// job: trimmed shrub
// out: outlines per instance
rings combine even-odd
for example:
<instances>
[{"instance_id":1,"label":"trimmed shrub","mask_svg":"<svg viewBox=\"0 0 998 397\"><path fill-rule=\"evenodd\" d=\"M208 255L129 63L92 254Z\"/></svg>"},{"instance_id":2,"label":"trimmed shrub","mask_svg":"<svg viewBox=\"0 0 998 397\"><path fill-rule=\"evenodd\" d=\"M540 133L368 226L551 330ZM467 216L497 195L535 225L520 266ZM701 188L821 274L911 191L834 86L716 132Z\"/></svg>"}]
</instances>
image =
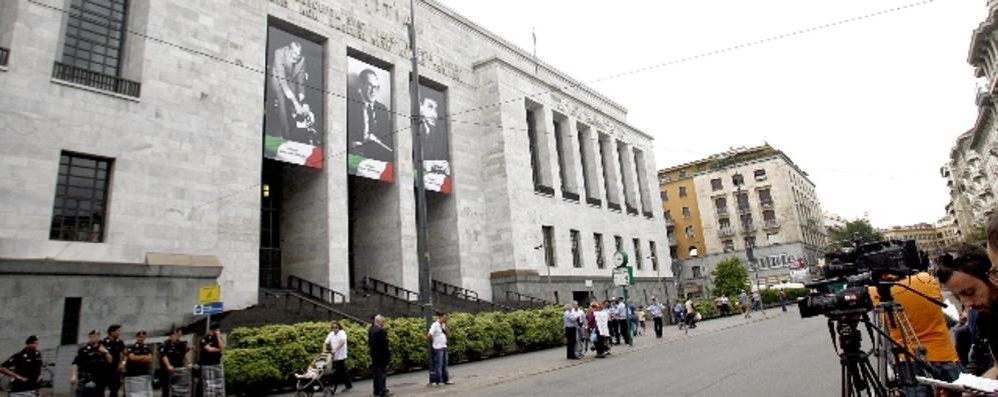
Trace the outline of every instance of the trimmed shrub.
<instances>
[{"instance_id":1,"label":"trimmed shrub","mask_svg":"<svg viewBox=\"0 0 998 397\"><path fill-rule=\"evenodd\" d=\"M696 302L694 306L698 313L700 313L703 318L707 318L714 317L718 315L718 311L713 301L702 300L697 302Z\"/></svg>"},{"instance_id":2,"label":"trimmed shrub","mask_svg":"<svg viewBox=\"0 0 998 397\"><path fill-rule=\"evenodd\" d=\"M225 370L226 387L230 392L243 393L256 389L262 389L269 390L283 380L284 376L274 364L271 358L270 349L266 348L232 348L226 350L223 359Z\"/></svg>"},{"instance_id":3,"label":"trimmed shrub","mask_svg":"<svg viewBox=\"0 0 998 397\"><path fill-rule=\"evenodd\" d=\"M236 393L253 394L294 383L294 373L303 373L320 352L329 328L329 322L309 322L290 325L270 325L259 327L238 327L228 334L229 346L224 357L227 387ZM553 347L563 345L562 311L557 305L543 308L506 313L498 312L477 314L452 313L448 323L448 345L452 362L475 360L488 356ZM397 371L425 368L428 362L427 326L422 318L398 318L387 320L386 326L389 336L391 355L390 369ZM340 321L348 337L348 353L347 368L352 376L369 376L371 362L368 346L368 325Z\"/></svg>"}]
</instances>

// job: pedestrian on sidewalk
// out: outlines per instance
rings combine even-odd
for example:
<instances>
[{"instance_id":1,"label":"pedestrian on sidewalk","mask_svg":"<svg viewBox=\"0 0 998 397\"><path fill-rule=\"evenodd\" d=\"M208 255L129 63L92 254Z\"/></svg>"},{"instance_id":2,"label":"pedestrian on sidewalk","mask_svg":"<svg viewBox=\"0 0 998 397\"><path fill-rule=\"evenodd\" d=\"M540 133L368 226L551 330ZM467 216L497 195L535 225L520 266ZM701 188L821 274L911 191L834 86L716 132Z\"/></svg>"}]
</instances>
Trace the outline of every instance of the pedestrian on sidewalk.
<instances>
[{"instance_id":1,"label":"pedestrian on sidewalk","mask_svg":"<svg viewBox=\"0 0 998 397\"><path fill-rule=\"evenodd\" d=\"M673 313L675 320L676 325L681 329L684 324L684 318L685 306L681 300L677 300L673 308Z\"/></svg>"},{"instance_id":2,"label":"pedestrian on sidewalk","mask_svg":"<svg viewBox=\"0 0 998 397\"><path fill-rule=\"evenodd\" d=\"M122 385L122 377L124 370L125 362L124 357L126 348L124 342L120 339L121 325L113 324L107 328L107 335L101 342L102 346L108 351L112 358L112 360L108 365L104 366L103 372L104 382L108 390L108 397L117 397Z\"/></svg>"},{"instance_id":3,"label":"pedestrian on sidewalk","mask_svg":"<svg viewBox=\"0 0 998 397\"><path fill-rule=\"evenodd\" d=\"M203 397L226 397L225 389L224 370L222 363L222 355L225 347L225 343L221 335L220 326L219 322L212 322L209 328L209 333L200 339L201 352L199 358L199 363L201 371L201 380L203 388Z\"/></svg>"},{"instance_id":4,"label":"pedestrian on sidewalk","mask_svg":"<svg viewBox=\"0 0 998 397\"><path fill-rule=\"evenodd\" d=\"M591 310L594 311L595 331L597 334L597 340L596 345L597 353L596 358L604 358L608 353L609 336L610 332L609 325L609 313L597 304L594 303Z\"/></svg>"},{"instance_id":5,"label":"pedestrian on sidewalk","mask_svg":"<svg viewBox=\"0 0 998 397\"><path fill-rule=\"evenodd\" d=\"M617 340L615 344L620 345L621 343L620 338L623 337L625 343L630 343L631 339L629 332L628 326L631 316L629 308L625 304L622 298L618 298L617 304L618 326Z\"/></svg>"},{"instance_id":6,"label":"pedestrian on sidewalk","mask_svg":"<svg viewBox=\"0 0 998 397\"><path fill-rule=\"evenodd\" d=\"M576 350L575 348L576 357L581 358L584 356L585 352L584 350L585 346L582 338L586 337L584 332L585 322L585 313L580 309L577 301L572 301L573 315L576 321Z\"/></svg>"},{"instance_id":7,"label":"pedestrian on sidewalk","mask_svg":"<svg viewBox=\"0 0 998 397\"><path fill-rule=\"evenodd\" d=\"M611 296L611 299L604 302L601 306L601 310L606 312L608 319L608 329L609 333L605 336L609 336L608 343L613 345L613 338L618 337L619 327L618 329L617 323L616 304L615 306L616 298Z\"/></svg>"},{"instance_id":8,"label":"pedestrian on sidewalk","mask_svg":"<svg viewBox=\"0 0 998 397\"><path fill-rule=\"evenodd\" d=\"M170 331L168 339L160 345L158 350L160 358L160 363L166 381L163 384L163 397L187 397L191 395L191 361L189 353L191 350L186 341L181 340L181 329L175 328Z\"/></svg>"},{"instance_id":9,"label":"pedestrian on sidewalk","mask_svg":"<svg viewBox=\"0 0 998 397\"><path fill-rule=\"evenodd\" d=\"M757 310L762 312L762 314L765 314L764 306L762 301L760 292L758 290L754 292L753 292L752 296L753 306Z\"/></svg>"},{"instance_id":10,"label":"pedestrian on sidewalk","mask_svg":"<svg viewBox=\"0 0 998 397\"><path fill-rule=\"evenodd\" d=\"M781 307L783 312L787 312L788 311L787 306L787 302L788 300L786 292L784 290L780 290L779 295L779 299Z\"/></svg>"},{"instance_id":11,"label":"pedestrian on sidewalk","mask_svg":"<svg viewBox=\"0 0 998 397\"><path fill-rule=\"evenodd\" d=\"M450 385L454 383L449 379L448 369L447 326L448 314L444 312L437 312L437 319L431 326L427 335L427 340L432 342L432 347L433 351L432 358L432 364L430 372L430 386L436 386L441 384Z\"/></svg>"},{"instance_id":12,"label":"pedestrian on sidewalk","mask_svg":"<svg viewBox=\"0 0 998 397\"><path fill-rule=\"evenodd\" d=\"M152 397L153 393L151 371L151 365L153 361L152 352L148 345L145 344L146 335L146 331L141 330L136 333L136 343L129 345L126 349L126 356L124 378L125 393L127 397Z\"/></svg>"},{"instance_id":13,"label":"pedestrian on sidewalk","mask_svg":"<svg viewBox=\"0 0 998 397\"><path fill-rule=\"evenodd\" d=\"M100 342L100 333L95 329L88 333L88 343L79 349L72 363L70 381L71 385L76 387L75 394L84 397L103 397L105 388L104 382L106 377L102 376L101 372L105 366L112 362L111 355Z\"/></svg>"},{"instance_id":14,"label":"pedestrian on sidewalk","mask_svg":"<svg viewBox=\"0 0 998 397\"><path fill-rule=\"evenodd\" d=\"M647 314L644 306L638 306L637 315L637 320L639 327L636 328L636 335L644 336L646 329L646 320Z\"/></svg>"},{"instance_id":15,"label":"pedestrian on sidewalk","mask_svg":"<svg viewBox=\"0 0 998 397\"><path fill-rule=\"evenodd\" d=\"M339 385L344 385L344 391L352 390L352 383L345 364L348 357L348 350L347 335L338 320L331 323L331 330L324 341L322 353L331 355L333 393L335 392Z\"/></svg>"},{"instance_id":16,"label":"pedestrian on sidewalk","mask_svg":"<svg viewBox=\"0 0 998 397\"><path fill-rule=\"evenodd\" d=\"M564 306L563 319L564 333L566 341L566 358L570 360L578 359L576 349L578 343L577 339L578 329L578 319L573 311L573 307L572 304L565 304Z\"/></svg>"},{"instance_id":17,"label":"pedestrian on sidewalk","mask_svg":"<svg viewBox=\"0 0 998 397\"><path fill-rule=\"evenodd\" d=\"M651 316L653 321L653 326L656 338L661 338L663 334L663 314L664 308L657 300L654 296L652 299L652 304L648 308L648 312Z\"/></svg>"},{"instance_id":18,"label":"pedestrian on sidewalk","mask_svg":"<svg viewBox=\"0 0 998 397\"><path fill-rule=\"evenodd\" d=\"M685 303L685 310L686 328L691 329L696 328L696 309L692 297L689 297Z\"/></svg>"},{"instance_id":19,"label":"pedestrian on sidewalk","mask_svg":"<svg viewBox=\"0 0 998 397\"><path fill-rule=\"evenodd\" d=\"M722 316L725 317L729 315L730 315L730 301L728 297L723 295L722 295L720 299L721 299L720 311Z\"/></svg>"},{"instance_id":20,"label":"pedestrian on sidewalk","mask_svg":"<svg viewBox=\"0 0 998 397\"><path fill-rule=\"evenodd\" d=\"M739 295L739 299L740 309L745 319L751 318L751 301L748 295L744 290Z\"/></svg>"},{"instance_id":21,"label":"pedestrian on sidewalk","mask_svg":"<svg viewBox=\"0 0 998 397\"><path fill-rule=\"evenodd\" d=\"M379 314L374 317L374 322L370 328L368 342L372 365L373 388L374 395L382 397L392 395L386 386L387 370L390 363L390 348L388 334L384 327L385 318Z\"/></svg>"},{"instance_id":22,"label":"pedestrian on sidewalk","mask_svg":"<svg viewBox=\"0 0 998 397\"><path fill-rule=\"evenodd\" d=\"M32 335L26 339L24 348L13 355L0 366L0 373L13 378L9 391L9 397L37 397L43 364L41 352L38 349L39 341L36 336Z\"/></svg>"}]
</instances>

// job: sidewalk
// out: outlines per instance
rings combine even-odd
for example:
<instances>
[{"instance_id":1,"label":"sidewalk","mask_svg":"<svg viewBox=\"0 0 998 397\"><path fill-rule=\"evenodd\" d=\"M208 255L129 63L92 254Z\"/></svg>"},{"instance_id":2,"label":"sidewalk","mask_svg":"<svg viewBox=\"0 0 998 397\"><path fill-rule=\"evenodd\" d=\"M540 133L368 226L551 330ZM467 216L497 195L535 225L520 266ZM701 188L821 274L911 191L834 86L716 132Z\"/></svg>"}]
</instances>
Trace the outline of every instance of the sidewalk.
<instances>
[{"instance_id":1,"label":"sidewalk","mask_svg":"<svg viewBox=\"0 0 998 397\"><path fill-rule=\"evenodd\" d=\"M459 393L461 395L471 394L477 389L556 371L567 368L590 364L595 361L595 352L589 351L582 360L566 360L565 355L565 346L557 348L450 366L448 371L455 385L428 387L428 374L426 370L388 376L387 387L397 396L429 396ZM688 334L674 326L666 326L661 339L655 338L650 320L647 329L650 335L634 337L634 347L625 344L613 346L609 357L598 362L612 362L614 357L653 348L706 334L718 332L787 315L797 316L795 307L785 314L778 307L766 310L765 315L756 311L750 319L745 319L740 315L705 321L698 324L697 328L690 330ZM373 391L372 383L370 379L353 382L353 389L347 393L338 392L337 394L364 396L371 395ZM277 395L280 396L295 396L292 392Z\"/></svg>"}]
</instances>

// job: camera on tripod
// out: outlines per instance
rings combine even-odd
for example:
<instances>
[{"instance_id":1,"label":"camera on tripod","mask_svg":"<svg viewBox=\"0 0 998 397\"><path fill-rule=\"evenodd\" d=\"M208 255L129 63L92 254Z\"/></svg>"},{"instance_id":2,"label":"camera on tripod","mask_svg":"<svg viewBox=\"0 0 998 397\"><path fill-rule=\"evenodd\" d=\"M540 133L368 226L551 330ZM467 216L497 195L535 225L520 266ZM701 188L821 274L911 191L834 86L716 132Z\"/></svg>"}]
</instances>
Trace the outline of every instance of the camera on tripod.
<instances>
[{"instance_id":1,"label":"camera on tripod","mask_svg":"<svg viewBox=\"0 0 998 397\"><path fill-rule=\"evenodd\" d=\"M927 269L928 263L920 254L914 241L904 241L890 240L863 244L857 241L853 247L842 249L826 254L823 279L804 285L813 292L798 301L799 312L802 318L824 315L831 317L865 313L874 308L867 287L877 285L885 275L905 276L912 275ZM880 295L883 299L889 299L889 285Z\"/></svg>"}]
</instances>

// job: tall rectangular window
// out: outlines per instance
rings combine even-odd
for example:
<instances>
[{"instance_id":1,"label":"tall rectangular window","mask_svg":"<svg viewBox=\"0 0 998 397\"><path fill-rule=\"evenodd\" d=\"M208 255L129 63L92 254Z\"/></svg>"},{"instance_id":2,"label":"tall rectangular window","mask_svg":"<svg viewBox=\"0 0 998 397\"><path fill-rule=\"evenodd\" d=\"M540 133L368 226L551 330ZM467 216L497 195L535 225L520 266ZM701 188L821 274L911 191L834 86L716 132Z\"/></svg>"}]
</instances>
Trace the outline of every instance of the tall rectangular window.
<instances>
[{"instance_id":1,"label":"tall rectangular window","mask_svg":"<svg viewBox=\"0 0 998 397\"><path fill-rule=\"evenodd\" d=\"M536 127L536 115L534 111L528 109L526 112L526 120L529 143L530 157L533 182L535 190L543 185L543 181L540 167L541 163L539 156L539 145Z\"/></svg>"},{"instance_id":2,"label":"tall rectangular window","mask_svg":"<svg viewBox=\"0 0 998 397\"><path fill-rule=\"evenodd\" d=\"M593 233L594 240L596 259L597 266L600 270L605 268L605 261L603 249L603 235L600 233Z\"/></svg>"},{"instance_id":3,"label":"tall rectangular window","mask_svg":"<svg viewBox=\"0 0 998 397\"><path fill-rule=\"evenodd\" d=\"M67 297L64 301L64 309L62 323L60 342L61 345L74 345L78 343L77 338L79 333L79 329L81 316L82 298L78 297Z\"/></svg>"},{"instance_id":4,"label":"tall rectangular window","mask_svg":"<svg viewBox=\"0 0 998 397\"><path fill-rule=\"evenodd\" d=\"M615 236L614 235L615 252L619 252L623 250L623 241L621 236Z\"/></svg>"},{"instance_id":5,"label":"tall rectangular window","mask_svg":"<svg viewBox=\"0 0 998 397\"><path fill-rule=\"evenodd\" d=\"M634 148L633 151L635 170L638 187L639 199L643 215L649 218L653 217L649 182L649 178L647 174L647 166L644 153L641 149Z\"/></svg>"},{"instance_id":6,"label":"tall rectangular window","mask_svg":"<svg viewBox=\"0 0 998 397\"><path fill-rule=\"evenodd\" d=\"M564 150L565 144L563 134L563 126L561 120L554 120L553 123L555 144L556 148L557 163L559 167L559 174L561 182L561 192L571 192L572 188L569 183L568 174L569 168L566 160L566 156Z\"/></svg>"},{"instance_id":7,"label":"tall rectangular window","mask_svg":"<svg viewBox=\"0 0 998 397\"><path fill-rule=\"evenodd\" d=\"M736 174L732 176L732 182L734 186L740 186L744 185L744 177L740 174Z\"/></svg>"},{"instance_id":8,"label":"tall rectangular window","mask_svg":"<svg viewBox=\"0 0 998 397\"><path fill-rule=\"evenodd\" d=\"M542 226L543 240L544 244L545 264L549 267L555 267L556 265L555 247L554 228L551 226Z\"/></svg>"},{"instance_id":9,"label":"tall rectangular window","mask_svg":"<svg viewBox=\"0 0 998 397\"><path fill-rule=\"evenodd\" d=\"M711 179L711 183L712 191L718 191L723 189L723 183L721 178L713 178L715 179Z\"/></svg>"},{"instance_id":10,"label":"tall rectangular window","mask_svg":"<svg viewBox=\"0 0 998 397\"><path fill-rule=\"evenodd\" d=\"M579 230L570 230L570 236L572 247L573 268L579 268L583 267L581 253L580 249L581 245L581 238Z\"/></svg>"},{"instance_id":11,"label":"tall rectangular window","mask_svg":"<svg viewBox=\"0 0 998 397\"><path fill-rule=\"evenodd\" d=\"M635 265L637 270L642 270L643 266L643 258L641 249L640 240L636 238L632 239L634 254L634 259Z\"/></svg>"},{"instance_id":12,"label":"tall rectangular window","mask_svg":"<svg viewBox=\"0 0 998 397\"><path fill-rule=\"evenodd\" d=\"M633 184L634 182L628 176L627 158L628 148L624 142L617 140L618 163L622 184L624 191L624 202L627 212L631 214L636 214L637 210L635 201L635 194Z\"/></svg>"},{"instance_id":13,"label":"tall rectangular window","mask_svg":"<svg viewBox=\"0 0 998 397\"><path fill-rule=\"evenodd\" d=\"M678 188L679 196L680 198L684 198L688 196L687 189L685 186L681 186Z\"/></svg>"},{"instance_id":14,"label":"tall rectangular window","mask_svg":"<svg viewBox=\"0 0 998 397\"><path fill-rule=\"evenodd\" d=\"M652 264L652 270L657 271L659 268L657 253L657 245L655 241L649 241L649 248Z\"/></svg>"},{"instance_id":15,"label":"tall rectangular window","mask_svg":"<svg viewBox=\"0 0 998 397\"><path fill-rule=\"evenodd\" d=\"M577 128L577 137L579 148L579 153L583 174L583 179L581 189L586 195L587 201L598 200L598 188L594 187L593 174L593 158L594 154L591 142L591 130L578 123ZM590 203L595 205L595 202Z\"/></svg>"},{"instance_id":16,"label":"tall rectangular window","mask_svg":"<svg viewBox=\"0 0 998 397\"><path fill-rule=\"evenodd\" d=\"M62 63L89 71L111 76L119 76L124 38L127 4L127 0L72 0L69 9L62 59Z\"/></svg>"},{"instance_id":17,"label":"tall rectangular window","mask_svg":"<svg viewBox=\"0 0 998 397\"><path fill-rule=\"evenodd\" d=\"M113 160L104 158L63 151L61 155L57 180L50 234L50 239L89 242L104 242L105 233L108 187Z\"/></svg>"},{"instance_id":18,"label":"tall rectangular window","mask_svg":"<svg viewBox=\"0 0 998 397\"><path fill-rule=\"evenodd\" d=\"M598 133L601 159L603 173L604 187L606 194L606 199L608 203L608 208L613 209L620 210L620 201L618 185L617 173L613 159L612 143L609 136Z\"/></svg>"}]
</instances>

